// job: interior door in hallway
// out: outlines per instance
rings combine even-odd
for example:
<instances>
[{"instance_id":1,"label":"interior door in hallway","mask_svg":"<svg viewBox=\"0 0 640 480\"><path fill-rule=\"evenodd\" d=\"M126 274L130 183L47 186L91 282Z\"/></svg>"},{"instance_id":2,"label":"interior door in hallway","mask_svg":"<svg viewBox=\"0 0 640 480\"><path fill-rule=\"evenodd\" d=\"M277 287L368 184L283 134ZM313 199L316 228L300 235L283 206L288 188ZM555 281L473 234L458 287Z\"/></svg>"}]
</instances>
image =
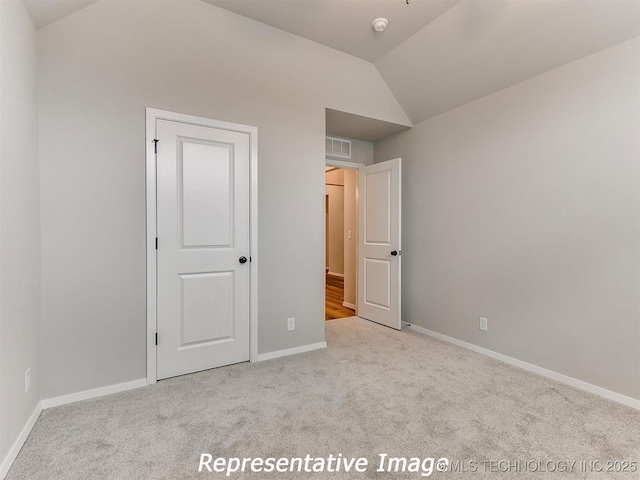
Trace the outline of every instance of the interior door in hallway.
<instances>
[{"instance_id":1,"label":"interior door in hallway","mask_svg":"<svg viewBox=\"0 0 640 480\"><path fill-rule=\"evenodd\" d=\"M398 158L359 169L359 216L358 291L358 316L397 329L401 329L401 159Z\"/></svg>"},{"instance_id":2,"label":"interior door in hallway","mask_svg":"<svg viewBox=\"0 0 640 480\"><path fill-rule=\"evenodd\" d=\"M157 276L157 379L165 378L249 360L249 289L250 141L247 133L158 119L156 124L157 152L157 229L158 235Z\"/></svg>"}]
</instances>

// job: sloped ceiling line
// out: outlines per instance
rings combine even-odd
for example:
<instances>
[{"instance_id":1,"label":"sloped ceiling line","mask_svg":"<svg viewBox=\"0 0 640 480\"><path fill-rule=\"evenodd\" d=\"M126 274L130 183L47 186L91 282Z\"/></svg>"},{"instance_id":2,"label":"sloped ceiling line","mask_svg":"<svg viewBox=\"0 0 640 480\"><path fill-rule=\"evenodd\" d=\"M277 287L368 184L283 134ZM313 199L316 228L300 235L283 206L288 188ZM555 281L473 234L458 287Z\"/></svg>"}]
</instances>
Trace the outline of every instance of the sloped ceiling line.
<instances>
[{"instance_id":1,"label":"sloped ceiling line","mask_svg":"<svg viewBox=\"0 0 640 480\"><path fill-rule=\"evenodd\" d=\"M372 62L411 121L415 124L636 36L640 35L640 2L622 0L530 1L508 0L414 0L408 5L402 0L377 0L355 1L333 0L202 0L214 8L219 7ZM23 0L36 26L41 28L93 3L98 0ZM374 32L370 21L381 16L389 18L389 26L384 33Z\"/></svg>"}]
</instances>

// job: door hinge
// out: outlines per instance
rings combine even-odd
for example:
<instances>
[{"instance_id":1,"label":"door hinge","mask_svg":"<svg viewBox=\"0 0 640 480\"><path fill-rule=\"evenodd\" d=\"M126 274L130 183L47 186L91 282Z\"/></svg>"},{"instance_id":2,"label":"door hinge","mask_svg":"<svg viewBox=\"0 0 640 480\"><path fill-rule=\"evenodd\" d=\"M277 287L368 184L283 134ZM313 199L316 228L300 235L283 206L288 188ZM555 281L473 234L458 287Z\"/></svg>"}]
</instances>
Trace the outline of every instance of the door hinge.
<instances>
[{"instance_id":1,"label":"door hinge","mask_svg":"<svg viewBox=\"0 0 640 480\"><path fill-rule=\"evenodd\" d=\"M158 343L158 334L156 331L155 336L155 344L157 347Z\"/></svg>"},{"instance_id":2,"label":"door hinge","mask_svg":"<svg viewBox=\"0 0 640 480\"><path fill-rule=\"evenodd\" d=\"M158 239L156 236L155 241L155 249L158 250Z\"/></svg>"},{"instance_id":3,"label":"door hinge","mask_svg":"<svg viewBox=\"0 0 640 480\"><path fill-rule=\"evenodd\" d=\"M158 139L155 139L153 140L154 144L154 153L157 153L157 145L159 141Z\"/></svg>"}]
</instances>

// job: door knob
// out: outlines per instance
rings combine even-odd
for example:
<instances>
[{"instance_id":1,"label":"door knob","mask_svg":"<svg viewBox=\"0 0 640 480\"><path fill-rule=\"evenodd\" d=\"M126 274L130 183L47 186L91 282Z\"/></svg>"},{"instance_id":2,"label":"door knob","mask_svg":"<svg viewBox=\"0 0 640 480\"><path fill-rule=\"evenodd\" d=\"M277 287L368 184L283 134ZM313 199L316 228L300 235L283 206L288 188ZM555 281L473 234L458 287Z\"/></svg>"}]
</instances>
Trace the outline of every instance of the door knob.
<instances>
[{"instance_id":1,"label":"door knob","mask_svg":"<svg viewBox=\"0 0 640 480\"><path fill-rule=\"evenodd\" d=\"M247 262L247 258L245 256L241 256L239 259L239 261L242 265L243 264Z\"/></svg>"},{"instance_id":2,"label":"door knob","mask_svg":"<svg viewBox=\"0 0 640 480\"><path fill-rule=\"evenodd\" d=\"M402 251L397 251L395 250L389 253L393 256L395 256L402 255Z\"/></svg>"}]
</instances>

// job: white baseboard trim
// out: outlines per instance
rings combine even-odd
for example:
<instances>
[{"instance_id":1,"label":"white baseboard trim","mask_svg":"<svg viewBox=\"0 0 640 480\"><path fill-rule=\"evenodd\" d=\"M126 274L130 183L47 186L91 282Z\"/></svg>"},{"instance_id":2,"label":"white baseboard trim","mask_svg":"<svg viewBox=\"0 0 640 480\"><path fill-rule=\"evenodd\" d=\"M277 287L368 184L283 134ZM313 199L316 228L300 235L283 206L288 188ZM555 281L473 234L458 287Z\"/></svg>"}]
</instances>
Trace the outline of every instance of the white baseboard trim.
<instances>
[{"instance_id":1,"label":"white baseboard trim","mask_svg":"<svg viewBox=\"0 0 640 480\"><path fill-rule=\"evenodd\" d=\"M12 446L0 465L0 480L3 480L6 476L11 466L17 457L41 413L43 409L42 402L39 402L24 427L20 434Z\"/></svg>"},{"instance_id":2,"label":"white baseboard trim","mask_svg":"<svg viewBox=\"0 0 640 480\"><path fill-rule=\"evenodd\" d=\"M635 399L588 383L517 359L465 342L413 324L409 324L408 328L418 332L432 337L461 347L537 374L594 394L630 407L636 409L640 410L640 400Z\"/></svg>"},{"instance_id":3,"label":"white baseboard trim","mask_svg":"<svg viewBox=\"0 0 640 480\"><path fill-rule=\"evenodd\" d=\"M332 272L330 272L329 270L328 275L336 276L337 277L344 278L344 274L343 274Z\"/></svg>"},{"instance_id":4,"label":"white baseboard trim","mask_svg":"<svg viewBox=\"0 0 640 480\"><path fill-rule=\"evenodd\" d=\"M42 405L44 409L55 407L80 401L125 391L143 387L148 385L147 379L146 378L108 386L107 386L52 398L42 400Z\"/></svg>"},{"instance_id":5,"label":"white baseboard trim","mask_svg":"<svg viewBox=\"0 0 640 480\"><path fill-rule=\"evenodd\" d=\"M356 305L353 304L345 301L344 300L343 305L344 307L351 308L351 309L355 310L357 309Z\"/></svg>"},{"instance_id":6,"label":"white baseboard trim","mask_svg":"<svg viewBox=\"0 0 640 480\"><path fill-rule=\"evenodd\" d=\"M327 342L320 342L318 343L288 349L261 354L258 355L258 362L264 361L296 354L303 353L319 349L327 348Z\"/></svg>"}]
</instances>

